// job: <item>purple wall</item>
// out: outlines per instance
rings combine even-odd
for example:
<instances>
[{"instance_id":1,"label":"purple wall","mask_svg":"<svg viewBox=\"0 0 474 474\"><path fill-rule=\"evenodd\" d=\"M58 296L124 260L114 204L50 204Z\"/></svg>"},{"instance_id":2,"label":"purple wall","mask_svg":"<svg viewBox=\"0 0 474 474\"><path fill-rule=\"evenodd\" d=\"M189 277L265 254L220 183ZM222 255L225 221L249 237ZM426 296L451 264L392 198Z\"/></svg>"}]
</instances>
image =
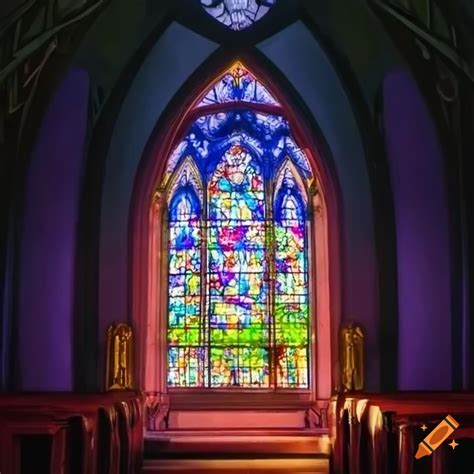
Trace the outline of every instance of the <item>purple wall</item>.
<instances>
[{"instance_id":1,"label":"purple wall","mask_svg":"<svg viewBox=\"0 0 474 474\"><path fill-rule=\"evenodd\" d=\"M398 263L399 325L398 385L400 390L451 390L451 302L449 217L442 154L432 119L413 79L407 72L400 70L387 75L384 85L384 118L387 156L389 162L394 198Z\"/></svg>"},{"instance_id":2,"label":"purple wall","mask_svg":"<svg viewBox=\"0 0 474 474\"><path fill-rule=\"evenodd\" d=\"M18 355L21 373L20 389L27 391L71 390L73 382L73 337L75 237L79 206L80 183L82 172L89 94L89 80L86 72L78 69L71 69L54 95L41 125L33 151L26 181L25 203L20 251L20 279L18 321Z\"/></svg>"}]
</instances>

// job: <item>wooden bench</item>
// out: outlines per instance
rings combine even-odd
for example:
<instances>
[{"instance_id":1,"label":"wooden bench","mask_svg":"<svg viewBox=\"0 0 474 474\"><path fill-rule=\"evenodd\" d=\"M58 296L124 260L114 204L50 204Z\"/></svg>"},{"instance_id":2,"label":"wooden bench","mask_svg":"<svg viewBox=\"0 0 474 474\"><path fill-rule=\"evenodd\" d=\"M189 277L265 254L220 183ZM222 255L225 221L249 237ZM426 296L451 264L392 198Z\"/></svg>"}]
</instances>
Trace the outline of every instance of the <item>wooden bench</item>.
<instances>
[{"instance_id":1,"label":"wooden bench","mask_svg":"<svg viewBox=\"0 0 474 474\"><path fill-rule=\"evenodd\" d=\"M0 394L0 471L13 474L20 473L25 466L31 466L38 472L48 472L56 474L127 474L140 472L143 449L143 401L140 394L133 392L112 392L104 394L74 394L70 393Z\"/></svg>"},{"instance_id":2,"label":"wooden bench","mask_svg":"<svg viewBox=\"0 0 474 474\"><path fill-rule=\"evenodd\" d=\"M347 474L394 473L410 474L417 465L414 456L415 443L415 428L419 429L424 423L432 429L448 414L461 418L463 422L462 431L456 430L456 434L470 437L474 410L474 394L463 393L423 392L402 392L395 394L377 394L355 393L340 394L332 400L330 410L330 422L334 447L333 472ZM436 472L442 473L441 467L442 463L436 455L429 458L436 467Z\"/></svg>"}]
</instances>

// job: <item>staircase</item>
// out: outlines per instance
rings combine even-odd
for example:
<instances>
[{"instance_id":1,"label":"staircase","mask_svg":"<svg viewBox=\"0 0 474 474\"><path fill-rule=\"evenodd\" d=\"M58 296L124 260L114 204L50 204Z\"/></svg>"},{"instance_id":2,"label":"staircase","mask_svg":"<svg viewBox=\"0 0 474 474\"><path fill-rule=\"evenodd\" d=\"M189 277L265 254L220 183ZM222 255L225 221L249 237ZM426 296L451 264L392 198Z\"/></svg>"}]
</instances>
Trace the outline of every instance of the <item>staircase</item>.
<instances>
[{"instance_id":1,"label":"staircase","mask_svg":"<svg viewBox=\"0 0 474 474\"><path fill-rule=\"evenodd\" d=\"M316 431L286 430L266 432L258 430L246 430L227 432L195 431L169 431L149 435L145 441L145 458L142 473L236 473L290 473L294 474L303 473L324 474L329 473L330 442L328 436Z\"/></svg>"}]
</instances>

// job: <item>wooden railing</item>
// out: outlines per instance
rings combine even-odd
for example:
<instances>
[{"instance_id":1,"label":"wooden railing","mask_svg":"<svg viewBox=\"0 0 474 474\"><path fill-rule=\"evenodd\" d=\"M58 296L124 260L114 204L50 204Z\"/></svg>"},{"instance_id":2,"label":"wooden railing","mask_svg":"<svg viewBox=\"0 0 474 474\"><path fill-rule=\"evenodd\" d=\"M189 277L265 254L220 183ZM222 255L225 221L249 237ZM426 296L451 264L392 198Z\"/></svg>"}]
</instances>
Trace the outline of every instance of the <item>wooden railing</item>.
<instances>
[{"instance_id":1,"label":"wooden railing","mask_svg":"<svg viewBox=\"0 0 474 474\"><path fill-rule=\"evenodd\" d=\"M460 424L459 428L450 435L449 439L474 440L474 393L424 392L401 392L393 394L345 393L332 399L329 416L333 448L333 473L338 474L383 474L387 473L410 474L420 472L429 472L437 474L447 474L454 472L452 466L461 451L448 453L446 444L434 451L433 455L418 460L414 458L418 444L449 414Z\"/></svg>"},{"instance_id":2,"label":"wooden railing","mask_svg":"<svg viewBox=\"0 0 474 474\"><path fill-rule=\"evenodd\" d=\"M143 402L140 394L133 392L113 392L105 394L43 393L39 394L5 394L0 396L0 472L14 474L25 472L36 472L56 474L129 474L140 472L143 452Z\"/></svg>"}]
</instances>

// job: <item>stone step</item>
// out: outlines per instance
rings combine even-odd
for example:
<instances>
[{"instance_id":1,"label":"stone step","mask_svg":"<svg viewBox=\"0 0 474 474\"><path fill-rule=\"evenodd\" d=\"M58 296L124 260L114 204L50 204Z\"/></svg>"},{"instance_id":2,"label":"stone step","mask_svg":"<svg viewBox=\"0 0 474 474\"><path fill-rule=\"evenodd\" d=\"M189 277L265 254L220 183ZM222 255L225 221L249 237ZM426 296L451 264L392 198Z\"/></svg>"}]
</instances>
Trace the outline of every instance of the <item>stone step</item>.
<instances>
[{"instance_id":1,"label":"stone step","mask_svg":"<svg viewBox=\"0 0 474 474\"><path fill-rule=\"evenodd\" d=\"M250 474L273 474L271 473L280 474L286 473L297 474L303 473L308 474L328 474L330 471L329 459L326 457L300 457L291 459L287 458L251 459L247 458L209 459L152 459L145 460L142 472L148 474L153 473L168 474L203 473Z\"/></svg>"},{"instance_id":2,"label":"stone step","mask_svg":"<svg viewBox=\"0 0 474 474\"><path fill-rule=\"evenodd\" d=\"M193 454L205 455L209 458L224 458L228 456L238 455L252 457L297 456L319 456L329 457L331 450L329 435L312 430L283 430L266 432L261 430L239 430L215 432L217 431L175 431L157 432L153 434L147 434L145 441L145 459L168 458L179 458L193 457Z\"/></svg>"}]
</instances>

